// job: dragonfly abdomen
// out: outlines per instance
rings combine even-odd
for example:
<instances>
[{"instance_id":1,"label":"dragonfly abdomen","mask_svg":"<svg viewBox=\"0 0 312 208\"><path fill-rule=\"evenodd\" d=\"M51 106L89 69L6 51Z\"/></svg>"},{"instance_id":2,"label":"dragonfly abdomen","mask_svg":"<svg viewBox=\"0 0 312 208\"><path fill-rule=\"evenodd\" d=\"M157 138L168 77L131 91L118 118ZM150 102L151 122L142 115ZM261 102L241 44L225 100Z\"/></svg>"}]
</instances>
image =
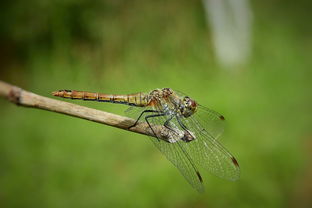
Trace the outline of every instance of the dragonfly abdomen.
<instances>
[{"instance_id":1,"label":"dragonfly abdomen","mask_svg":"<svg viewBox=\"0 0 312 208\"><path fill-rule=\"evenodd\" d=\"M96 93L84 91L68 90L60 90L58 91L52 92L52 95L64 98L74 99L85 100L102 102L106 102L123 104L141 107L148 105L148 102L147 95L143 93L139 93L124 95L123 95Z\"/></svg>"}]
</instances>

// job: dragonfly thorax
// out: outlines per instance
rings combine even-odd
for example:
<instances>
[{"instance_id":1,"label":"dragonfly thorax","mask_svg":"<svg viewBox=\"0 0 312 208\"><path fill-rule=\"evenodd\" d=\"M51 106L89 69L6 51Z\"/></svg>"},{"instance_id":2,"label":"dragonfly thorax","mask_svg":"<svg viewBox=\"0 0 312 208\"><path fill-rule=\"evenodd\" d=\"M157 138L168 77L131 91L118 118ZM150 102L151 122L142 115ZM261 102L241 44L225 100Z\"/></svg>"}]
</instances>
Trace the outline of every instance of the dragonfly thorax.
<instances>
[{"instance_id":1,"label":"dragonfly thorax","mask_svg":"<svg viewBox=\"0 0 312 208\"><path fill-rule=\"evenodd\" d=\"M172 89L168 88L164 88L162 89L158 89L154 90L149 94L149 98L152 102L150 103L159 103L161 107L163 112L164 112L168 115L176 114L178 110L182 116L186 118L189 117L195 113L197 109L197 104L194 100L187 96L182 96L174 92ZM170 101L169 103L166 101Z\"/></svg>"}]
</instances>

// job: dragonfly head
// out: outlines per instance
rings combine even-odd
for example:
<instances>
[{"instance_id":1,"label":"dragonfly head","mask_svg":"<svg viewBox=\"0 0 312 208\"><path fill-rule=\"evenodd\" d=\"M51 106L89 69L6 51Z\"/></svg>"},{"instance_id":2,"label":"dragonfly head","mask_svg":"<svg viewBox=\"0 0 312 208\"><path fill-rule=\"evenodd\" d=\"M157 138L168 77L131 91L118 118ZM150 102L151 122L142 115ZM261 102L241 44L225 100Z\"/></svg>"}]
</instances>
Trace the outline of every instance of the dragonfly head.
<instances>
[{"instance_id":1,"label":"dragonfly head","mask_svg":"<svg viewBox=\"0 0 312 208\"><path fill-rule=\"evenodd\" d=\"M183 99L183 101L181 107L180 107L182 115L185 117L188 117L192 115L196 112L197 108L197 104L194 100L187 96L186 95Z\"/></svg>"}]
</instances>

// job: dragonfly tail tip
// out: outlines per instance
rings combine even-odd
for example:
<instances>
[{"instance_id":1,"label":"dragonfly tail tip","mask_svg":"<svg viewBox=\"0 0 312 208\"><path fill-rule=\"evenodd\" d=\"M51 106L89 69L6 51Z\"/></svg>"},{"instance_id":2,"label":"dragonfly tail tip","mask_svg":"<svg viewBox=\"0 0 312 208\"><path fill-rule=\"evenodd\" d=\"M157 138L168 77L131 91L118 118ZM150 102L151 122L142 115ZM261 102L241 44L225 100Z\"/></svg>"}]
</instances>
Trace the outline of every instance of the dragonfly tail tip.
<instances>
[{"instance_id":1,"label":"dragonfly tail tip","mask_svg":"<svg viewBox=\"0 0 312 208\"><path fill-rule=\"evenodd\" d=\"M59 96L59 91L53 91L51 94L54 96Z\"/></svg>"}]
</instances>

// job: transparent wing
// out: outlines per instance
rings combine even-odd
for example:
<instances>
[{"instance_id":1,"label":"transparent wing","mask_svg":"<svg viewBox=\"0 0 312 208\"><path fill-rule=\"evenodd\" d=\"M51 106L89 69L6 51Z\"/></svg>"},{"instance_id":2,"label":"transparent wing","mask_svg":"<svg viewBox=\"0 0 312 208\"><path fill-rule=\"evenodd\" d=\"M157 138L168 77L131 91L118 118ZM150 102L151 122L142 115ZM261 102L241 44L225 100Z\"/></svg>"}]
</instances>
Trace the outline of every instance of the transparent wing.
<instances>
[{"instance_id":1,"label":"transparent wing","mask_svg":"<svg viewBox=\"0 0 312 208\"><path fill-rule=\"evenodd\" d=\"M199 105L197 110L192 117L196 119L196 124L210 134L214 139L218 139L223 132L224 131L225 119L222 115L217 112L203 106Z\"/></svg>"},{"instance_id":2,"label":"transparent wing","mask_svg":"<svg viewBox=\"0 0 312 208\"><path fill-rule=\"evenodd\" d=\"M154 108L149 106L143 107L132 106L127 109L126 108L125 115L136 120L140 115L143 111L148 110L157 110ZM141 121L145 120L144 119L144 117L139 120Z\"/></svg>"},{"instance_id":3,"label":"transparent wing","mask_svg":"<svg viewBox=\"0 0 312 208\"><path fill-rule=\"evenodd\" d=\"M217 176L230 180L235 180L239 179L240 173L239 166L236 160L209 132L202 128L202 127L196 119L197 118L192 116L188 118L179 118L182 122L190 132L192 134L195 136L195 140L187 143L182 143L183 148L186 150L196 164L201 166Z\"/></svg>"},{"instance_id":4,"label":"transparent wing","mask_svg":"<svg viewBox=\"0 0 312 208\"><path fill-rule=\"evenodd\" d=\"M192 161L192 157L184 148L182 144L185 141L180 140L180 133L176 132L177 128L175 126L172 131L169 131L170 137L176 139L177 141L173 143L169 143L160 139L152 138L151 139L154 144L166 157L170 161L178 168L181 173L191 185L192 187L196 189L200 192L203 192L204 190L203 182L200 174L196 167L194 162ZM155 117L150 120L155 124L163 125L167 118L163 116L161 117Z\"/></svg>"},{"instance_id":5,"label":"transparent wing","mask_svg":"<svg viewBox=\"0 0 312 208\"><path fill-rule=\"evenodd\" d=\"M189 118L180 117L180 119L189 131L195 136L195 140L188 143L184 143L183 146L192 157L196 164L201 166L212 173L222 178L231 180L235 180L239 179L240 173L239 166L236 160L216 139L220 137L223 132L224 128L225 118L220 114L210 109L200 105L198 105L197 111ZM182 92L178 92L179 95L184 97L185 96Z\"/></svg>"},{"instance_id":6,"label":"transparent wing","mask_svg":"<svg viewBox=\"0 0 312 208\"><path fill-rule=\"evenodd\" d=\"M224 131L225 119L222 115L215 111L201 105L198 105L196 113L191 117L195 117L197 124L198 125L204 129L211 134L213 138L218 139L223 132ZM175 91L177 95L178 95L182 98L186 96L183 92Z\"/></svg>"},{"instance_id":7,"label":"transparent wing","mask_svg":"<svg viewBox=\"0 0 312 208\"><path fill-rule=\"evenodd\" d=\"M170 136L170 138L177 142L169 143L160 139L151 138L152 141L159 150L179 169L182 174L193 187L199 191L203 190L202 179L197 170L196 165L202 166L204 168L215 175L232 181L239 179L240 172L238 164L236 160L215 138L219 136L223 130L223 117L216 112L207 108L200 106L197 112L189 118L184 118L177 112L175 112L175 116L170 120L169 125L172 129ZM163 125L169 119L168 115L159 117L149 118L150 124ZM134 118L139 116L143 109L134 107L126 113ZM186 131L195 138L193 141L187 142L181 140L181 132L183 132ZM160 105L155 107L143 108L162 111L162 107ZM141 120L145 118L147 114L143 116Z\"/></svg>"},{"instance_id":8,"label":"transparent wing","mask_svg":"<svg viewBox=\"0 0 312 208\"><path fill-rule=\"evenodd\" d=\"M169 121L169 125L173 129L168 131L169 137L177 142L171 143L167 142L161 139L157 139L153 137L149 137L154 144L166 157L170 161L178 168L181 173L190 184L194 188L200 192L203 192L204 190L203 182L199 172L196 167L190 156L181 144L184 141L180 140L182 130L177 127L175 123ZM147 119L151 124L162 125L170 118L167 116L158 116L156 117L151 117ZM127 115L131 117L139 116L143 110L135 107L130 107L126 112ZM144 110L150 109L162 111L159 107L154 108L150 107L148 108L144 108ZM154 115L158 113L146 113L146 115L142 116L142 120L149 115Z\"/></svg>"}]
</instances>

